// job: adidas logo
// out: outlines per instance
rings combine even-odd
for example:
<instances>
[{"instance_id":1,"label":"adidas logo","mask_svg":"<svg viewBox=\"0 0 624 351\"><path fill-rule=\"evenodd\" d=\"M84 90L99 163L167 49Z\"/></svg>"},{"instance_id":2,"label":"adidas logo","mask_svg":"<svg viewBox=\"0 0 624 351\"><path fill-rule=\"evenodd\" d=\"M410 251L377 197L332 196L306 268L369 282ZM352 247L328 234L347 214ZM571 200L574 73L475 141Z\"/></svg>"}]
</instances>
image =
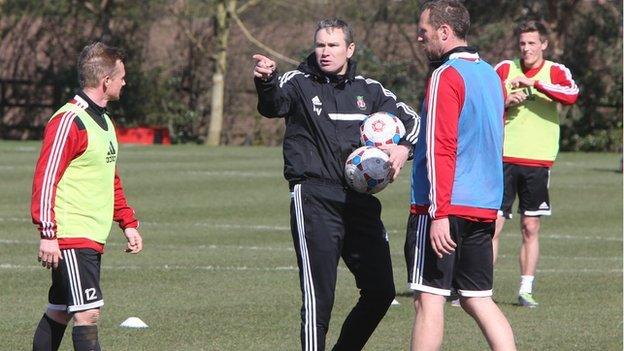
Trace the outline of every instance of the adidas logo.
<instances>
[{"instance_id":1,"label":"adidas logo","mask_svg":"<svg viewBox=\"0 0 624 351\"><path fill-rule=\"evenodd\" d=\"M322 110L321 105L322 107L322 103L317 95L312 99L313 109L317 114L317 116L319 116Z\"/></svg>"},{"instance_id":2,"label":"adidas logo","mask_svg":"<svg viewBox=\"0 0 624 351\"><path fill-rule=\"evenodd\" d=\"M544 203L540 204L539 209L542 210L548 210L549 208L548 204L546 202L542 202Z\"/></svg>"},{"instance_id":3,"label":"adidas logo","mask_svg":"<svg viewBox=\"0 0 624 351\"><path fill-rule=\"evenodd\" d=\"M107 154L106 161L106 163L116 162L116 151L113 144L112 145L112 141L110 141L109 144L109 150Z\"/></svg>"},{"instance_id":4,"label":"adidas logo","mask_svg":"<svg viewBox=\"0 0 624 351\"><path fill-rule=\"evenodd\" d=\"M109 144L109 150L107 154L108 156L115 155L116 155L116 151L113 144L112 145L112 141L110 141Z\"/></svg>"}]
</instances>

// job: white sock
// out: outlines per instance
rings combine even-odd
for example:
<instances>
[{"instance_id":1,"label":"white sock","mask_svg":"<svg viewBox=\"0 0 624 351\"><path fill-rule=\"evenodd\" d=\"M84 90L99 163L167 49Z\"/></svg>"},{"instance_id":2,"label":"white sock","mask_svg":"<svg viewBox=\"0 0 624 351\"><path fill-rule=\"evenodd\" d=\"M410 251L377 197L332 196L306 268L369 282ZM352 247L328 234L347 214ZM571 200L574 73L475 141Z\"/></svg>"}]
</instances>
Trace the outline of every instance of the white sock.
<instances>
[{"instance_id":1,"label":"white sock","mask_svg":"<svg viewBox=\"0 0 624 351\"><path fill-rule=\"evenodd\" d=\"M532 292L533 283L534 279L534 276L525 275L521 275L521 282L519 292L519 294L527 293L531 294Z\"/></svg>"}]
</instances>

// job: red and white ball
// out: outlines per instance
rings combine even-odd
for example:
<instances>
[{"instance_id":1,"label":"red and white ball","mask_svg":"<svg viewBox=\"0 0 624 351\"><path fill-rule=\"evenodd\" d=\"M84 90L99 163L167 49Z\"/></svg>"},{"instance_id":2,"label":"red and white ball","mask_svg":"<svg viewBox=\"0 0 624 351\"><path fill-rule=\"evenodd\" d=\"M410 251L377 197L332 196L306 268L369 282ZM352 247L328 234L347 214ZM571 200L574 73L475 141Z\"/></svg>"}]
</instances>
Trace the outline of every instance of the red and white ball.
<instances>
[{"instance_id":1,"label":"red and white ball","mask_svg":"<svg viewBox=\"0 0 624 351\"><path fill-rule=\"evenodd\" d=\"M351 153L347 159L345 166L345 177L350 187L361 193L374 194L384 189L390 181L389 176L390 169L389 158L387 154L376 147L368 146L362 146Z\"/></svg>"},{"instance_id":2,"label":"red and white ball","mask_svg":"<svg viewBox=\"0 0 624 351\"><path fill-rule=\"evenodd\" d=\"M378 146L392 144L397 144L405 134L405 129L403 124L397 117L390 113L384 112L378 112L372 114L364 120L360 127L361 135L361 143L366 146Z\"/></svg>"}]
</instances>

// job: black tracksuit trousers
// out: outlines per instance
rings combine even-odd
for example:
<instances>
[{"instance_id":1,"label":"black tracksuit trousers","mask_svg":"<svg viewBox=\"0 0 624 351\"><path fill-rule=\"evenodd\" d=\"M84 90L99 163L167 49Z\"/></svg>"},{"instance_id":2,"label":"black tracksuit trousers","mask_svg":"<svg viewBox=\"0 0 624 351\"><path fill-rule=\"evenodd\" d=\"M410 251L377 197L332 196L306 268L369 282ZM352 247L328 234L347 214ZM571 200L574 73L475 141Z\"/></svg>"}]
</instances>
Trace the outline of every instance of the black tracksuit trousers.
<instances>
[{"instance_id":1,"label":"black tracksuit trousers","mask_svg":"<svg viewBox=\"0 0 624 351\"><path fill-rule=\"evenodd\" d=\"M291 205L291 227L298 265L302 297L301 320L301 341L302 351L325 351L325 337L328 330L331 312L333 305L339 257L342 257L346 265L355 277L357 287L360 291L360 298L344 322L334 351L353 350L361 350L386 312L395 296L395 291L389 247L385 230L380 217L381 203L371 195L360 194L331 182L320 180L308 180L293 186Z\"/></svg>"}]
</instances>

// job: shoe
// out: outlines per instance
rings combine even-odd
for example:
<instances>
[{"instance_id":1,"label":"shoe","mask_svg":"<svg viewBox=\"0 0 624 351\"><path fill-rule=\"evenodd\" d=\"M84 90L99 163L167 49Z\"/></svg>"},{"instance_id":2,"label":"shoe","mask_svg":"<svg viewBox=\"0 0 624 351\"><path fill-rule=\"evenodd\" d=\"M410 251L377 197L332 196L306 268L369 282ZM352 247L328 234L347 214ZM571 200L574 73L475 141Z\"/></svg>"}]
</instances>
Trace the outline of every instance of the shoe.
<instances>
[{"instance_id":1,"label":"shoe","mask_svg":"<svg viewBox=\"0 0 624 351\"><path fill-rule=\"evenodd\" d=\"M450 295L446 297L446 301L449 302L450 302L451 306L456 307L460 307L460 295L458 291L454 288L451 289L451 293Z\"/></svg>"},{"instance_id":2,"label":"shoe","mask_svg":"<svg viewBox=\"0 0 624 351\"><path fill-rule=\"evenodd\" d=\"M536 302L531 293L520 293L518 297L518 304L523 307L526 307L533 308L538 306L538 302Z\"/></svg>"}]
</instances>

